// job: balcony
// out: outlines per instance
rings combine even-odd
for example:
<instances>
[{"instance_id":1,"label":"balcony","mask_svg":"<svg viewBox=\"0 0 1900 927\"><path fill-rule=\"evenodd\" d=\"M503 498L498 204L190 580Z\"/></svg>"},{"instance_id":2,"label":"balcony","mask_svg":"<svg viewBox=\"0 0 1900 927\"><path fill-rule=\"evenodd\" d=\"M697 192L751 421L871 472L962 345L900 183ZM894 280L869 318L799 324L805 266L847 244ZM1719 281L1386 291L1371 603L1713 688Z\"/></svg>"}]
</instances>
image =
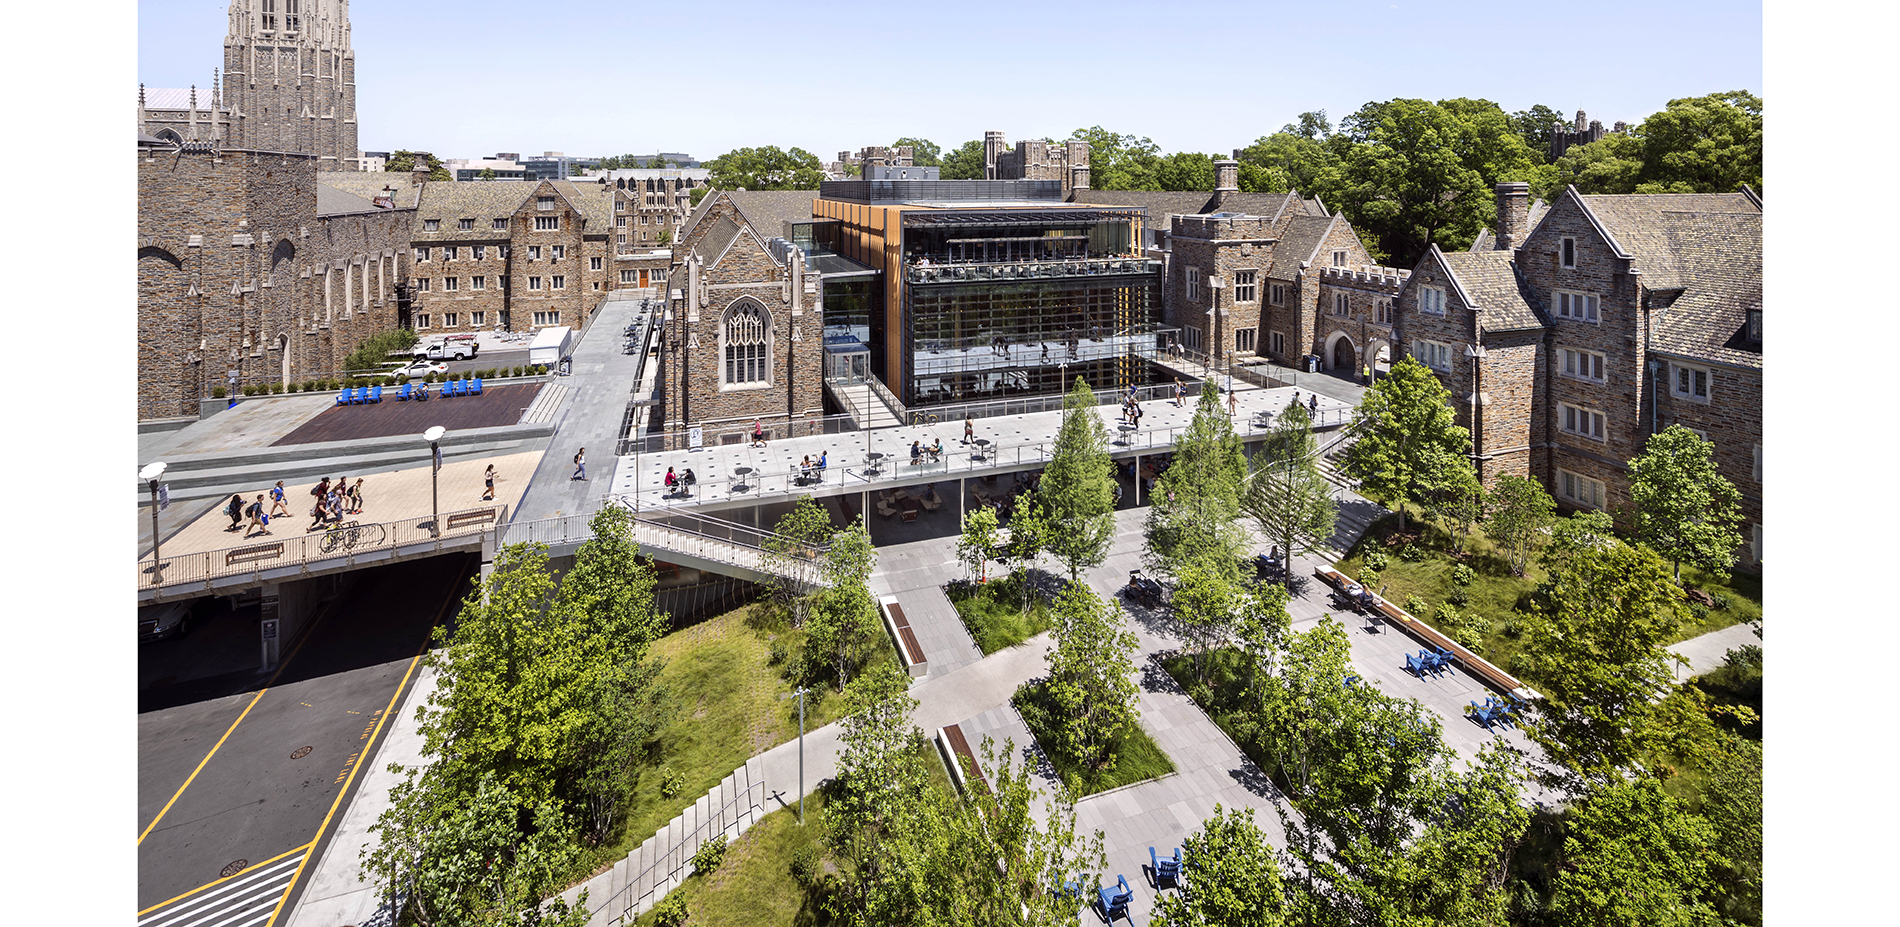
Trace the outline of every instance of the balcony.
<instances>
[{"instance_id":1,"label":"balcony","mask_svg":"<svg viewBox=\"0 0 1900 927\"><path fill-rule=\"evenodd\" d=\"M1100 276L1118 276L1159 273L1162 262L1138 257L1115 257L1111 258L1033 260L999 262L921 263L905 263L905 280L912 284L930 284Z\"/></svg>"}]
</instances>

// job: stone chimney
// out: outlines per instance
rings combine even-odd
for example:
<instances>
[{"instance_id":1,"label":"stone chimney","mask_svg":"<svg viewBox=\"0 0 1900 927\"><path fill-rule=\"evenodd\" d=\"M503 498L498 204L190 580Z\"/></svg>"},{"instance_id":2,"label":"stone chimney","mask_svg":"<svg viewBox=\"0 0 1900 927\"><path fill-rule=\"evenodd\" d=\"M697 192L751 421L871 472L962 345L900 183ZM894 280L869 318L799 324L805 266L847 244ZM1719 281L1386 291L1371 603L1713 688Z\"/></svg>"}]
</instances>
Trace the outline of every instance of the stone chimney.
<instances>
[{"instance_id":1,"label":"stone chimney","mask_svg":"<svg viewBox=\"0 0 1900 927\"><path fill-rule=\"evenodd\" d=\"M1220 211L1230 197L1238 192L1238 162L1230 159L1222 159L1213 162L1216 174L1216 180L1214 194L1214 211Z\"/></svg>"},{"instance_id":2,"label":"stone chimney","mask_svg":"<svg viewBox=\"0 0 1900 927\"><path fill-rule=\"evenodd\" d=\"M1528 206L1529 188L1526 182L1498 182L1496 186L1496 232L1494 238L1494 250L1513 251L1522 244L1528 233Z\"/></svg>"}]
</instances>

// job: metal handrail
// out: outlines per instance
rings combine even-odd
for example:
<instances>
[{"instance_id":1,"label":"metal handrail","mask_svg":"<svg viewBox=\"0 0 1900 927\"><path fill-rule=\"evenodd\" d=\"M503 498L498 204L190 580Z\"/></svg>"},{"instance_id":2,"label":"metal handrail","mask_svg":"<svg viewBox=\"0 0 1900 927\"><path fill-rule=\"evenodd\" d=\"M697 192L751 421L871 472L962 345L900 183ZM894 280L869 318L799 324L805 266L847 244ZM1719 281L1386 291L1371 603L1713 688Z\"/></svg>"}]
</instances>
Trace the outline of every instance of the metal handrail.
<instances>
[{"instance_id":1,"label":"metal handrail","mask_svg":"<svg viewBox=\"0 0 1900 927\"><path fill-rule=\"evenodd\" d=\"M330 560L349 560L366 553L485 532L506 521L507 505L501 504L438 513L444 528L437 536L426 514L389 522L358 523L347 522L297 536L261 537L254 542L206 551L165 554L160 569L155 574L148 558L139 562L138 588L143 589L202 582L228 576L261 575L264 571ZM482 512L493 512L490 518L471 518Z\"/></svg>"},{"instance_id":2,"label":"metal handrail","mask_svg":"<svg viewBox=\"0 0 1900 927\"><path fill-rule=\"evenodd\" d=\"M693 553L731 564L750 567L769 566L771 558L783 556L767 545L772 539L782 537L775 532L729 521L693 511L667 509L658 513L636 512L628 497L609 495L605 501L625 507L636 523L659 531L719 542L751 552L760 559L753 564L742 558L717 556L715 551L700 549ZM507 524L498 528L497 547L530 542L552 546L592 539L591 515L573 514ZM829 545L807 545L802 553L793 555L791 559L807 567L815 567L829 551Z\"/></svg>"},{"instance_id":3,"label":"metal handrail","mask_svg":"<svg viewBox=\"0 0 1900 927\"><path fill-rule=\"evenodd\" d=\"M662 854L640 872L630 877L620 891L609 897L592 912L594 916L611 909L625 896L619 915L622 923L631 923L639 912L640 905L653 897L661 884L668 883L691 862L691 858L704 841L703 832L717 821L721 835L739 821L736 817L729 819L727 814L733 806L745 800L754 810L754 823L763 810L764 780L751 780L750 765L740 767L746 772L747 782L738 794L712 813L677 845ZM648 878L663 865L667 867L665 880L655 880ZM644 883L646 887L640 894L628 896L634 889ZM755 788L760 794L760 800L752 802L751 797Z\"/></svg>"}]
</instances>

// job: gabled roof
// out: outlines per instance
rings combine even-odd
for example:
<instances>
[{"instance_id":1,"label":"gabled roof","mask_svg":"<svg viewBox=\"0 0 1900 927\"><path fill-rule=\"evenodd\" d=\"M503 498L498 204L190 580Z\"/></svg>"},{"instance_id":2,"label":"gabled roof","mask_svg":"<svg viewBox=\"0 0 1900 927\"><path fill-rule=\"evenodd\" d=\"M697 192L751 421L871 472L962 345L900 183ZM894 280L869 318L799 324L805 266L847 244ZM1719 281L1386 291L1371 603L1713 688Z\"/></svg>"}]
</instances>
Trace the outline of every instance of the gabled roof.
<instances>
[{"instance_id":1,"label":"gabled roof","mask_svg":"<svg viewBox=\"0 0 1900 927\"><path fill-rule=\"evenodd\" d=\"M1762 310L1762 218L1761 214L1664 212L1657 218L1657 243L1666 245L1678 290L1672 301L1653 315L1652 345L1655 350L1739 366L1761 368L1761 347L1745 339L1748 313ZM1645 286L1653 291L1660 288L1647 272L1643 278ZM1652 298L1651 307L1661 305L1663 299ZM1667 299L1669 292L1654 295Z\"/></svg>"},{"instance_id":2,"label":"gabled roof","mask_svg":"<svg viewBox=\"0 0 1900 927\"><path fill-rule=\"evenodd\" d=\"M1535 230L1549 210L1549 204L1537 197L1528 207L1525 231L1527 235L1530 231ZM1494 250L1496 240L1494 230L1488 227L1481 230L1467 251L1476 252Z\"/></svg>"},{"instance_id":3,"label":"gabled roof","mask_svg":"<svg viewBox=\"0 0 1900 927\"><path fill-rule=\"evenodd\" d=\"M613 226L613 186L594 183L555 180L550 181L582 214L587 221L583 231L587 234L598 235L610 234Z\"/></svg>"},{"instance_id":4,"label":"gabled roof","mask_svg":"<svg viewBox=\"0 0 1900 927\"><path fill-rule=\"evenodd\" d=\"M432 182L424 186L412 236L417 241L464 239L470 236L470 231L486 235L492 231L492 219L511 218L542 185L542 181L497 180L478 182ZM436 232L425 232L423 223L428 220L440 220L441 226ZM458 230L457 221L464 218L473 219L473 228L469 231Z\"/></svg>"},{"instance_id":5,"label":"gabled roof","mask_svg":"<svg viewBox=\"0 0 1900 927\"><path fill-rule=\"evenodd\" d=\"M360 196L318 183L315 188L316 198L316 215L322 216L383 211L371 201Z\"/></svg>"},{"instance_id":6,"label":"gabled roof","mask_svg":"<svg viewBox=\"0 0 1900 927\"><path fill-rule=\"evenodd\" d=\"M1668 218L1672 214L1733 214L1761 216L1761 205L1744 193L1704 194L1580 195L1573 187L1566 192L1575 196L1586 214L1601 231L1620 257L1635 258L1645 288L1668 289L1684 285L1683 268L1684 255L1668 228L1679 220Z\"/></svg>"},{"instance_id":7,"label":"gabled roof","mask_svg":"<svg viewBox=\"0 0 1900 927\"><path fill-rule=\"evenodd\" d=\"M727 196L752 228L763 240L783 236L785 221L808 220L812 218L812 206L818 195L816 190L732 191Z\"/></svg>"},{"instance_id":8,"label":"gabled roof","mask_svg":"<svg viewBox=\"0 0 1900 927\"><path fill-rule=\"evenodd\" d=\"M1337 223L1344 221L1339 218L1298 214L1290 218L1280 240L1273 248L1272 264L1268 272L1269 276L1279 279L1292 279L1297 276L1302 262L1312 263L1322 243Z\"/></svg>"},{"instance_id":9,"label":"gabled roof","mask_svg":"<svg viewBox=\"0 0 1900 927\"><path fill-rule=\"evenodd\" d=\"M381 195L385 187L395 188L394 201L397 208L413 208L417 206L419 188L413 181L409 172L376 172L320 171L316 175L319 186L327 186L366 199Z\"/></svg>"},{"instance_id":10,"label":"gabled roof","mask_svg":"<svg viewBox=\"0 0 1900 927\"><path fill-rule=\"evenodd\" d=\"M1549 324L1536 298L1517 272L1513 252L1497 250L1474 252L1443 252L1434 243L1429 251L1446 270L1463 304L1478 307L1481 330L1496 332L1542 329Z\"/></svg>"},{"instance_id":11,"label":"gabled roof","mask_svg":"<svg viewBox=\"0 0 1900 927\"><path fill-rule=\"evenodd\" d=\"M722 213L710 221L703 236L693 244L692 249L708 267L716 265L720 258L735 240L745 232L744 227L729 215Z\"/></svg>"},{"instance_id":12,"label":"gabled roof","mask_svg":"<svg viewBox=\"0 0 1900 927\"><path fill-rule=\"evenodd\" d=\"M702 218L711 210L715 198L724 195L723 191L709 190L701 199L698 205L692 210L680 231L678 240L683 241L689 238Z\"/></svg>"},{"instance_id":13,"label":"gabled roof","mask_svg":"<svg viewBox=\"0 0 1900 927\"><path fill-rule=\"evenodd\" d=\"M146 110L187 110L191 108L192 88L151 88L144 88L145 106ZM198 112L212 111L213 92L210 87L196 89L196 101Z\"/></svg>"}]
</instances>

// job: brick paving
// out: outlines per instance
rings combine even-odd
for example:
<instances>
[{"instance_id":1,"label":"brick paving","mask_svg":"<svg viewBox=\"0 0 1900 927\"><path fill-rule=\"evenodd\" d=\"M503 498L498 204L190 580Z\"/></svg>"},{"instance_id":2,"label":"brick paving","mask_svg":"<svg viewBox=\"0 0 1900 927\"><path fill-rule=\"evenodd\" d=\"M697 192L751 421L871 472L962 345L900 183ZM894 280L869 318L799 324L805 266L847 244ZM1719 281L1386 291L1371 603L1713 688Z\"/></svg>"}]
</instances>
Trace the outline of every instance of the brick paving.
<instances>
[{"instance_id":1,"label":"brick paving","mask_svg":"<svg viewBox=\"0 0 1900 927\"><path fill-rule=\"evenodd\" d=\"M432 398L425 402L395 400L400 388L385 388L381 403L342 406L334 405L335 394L330 394L331 407L271 443L276 446L418 434L435 424L454 430L515 425L545 385L539 382L485 387L482 395L445 398L435 394L444 384L431 384Z\"/></svg>"}]
</instances>

